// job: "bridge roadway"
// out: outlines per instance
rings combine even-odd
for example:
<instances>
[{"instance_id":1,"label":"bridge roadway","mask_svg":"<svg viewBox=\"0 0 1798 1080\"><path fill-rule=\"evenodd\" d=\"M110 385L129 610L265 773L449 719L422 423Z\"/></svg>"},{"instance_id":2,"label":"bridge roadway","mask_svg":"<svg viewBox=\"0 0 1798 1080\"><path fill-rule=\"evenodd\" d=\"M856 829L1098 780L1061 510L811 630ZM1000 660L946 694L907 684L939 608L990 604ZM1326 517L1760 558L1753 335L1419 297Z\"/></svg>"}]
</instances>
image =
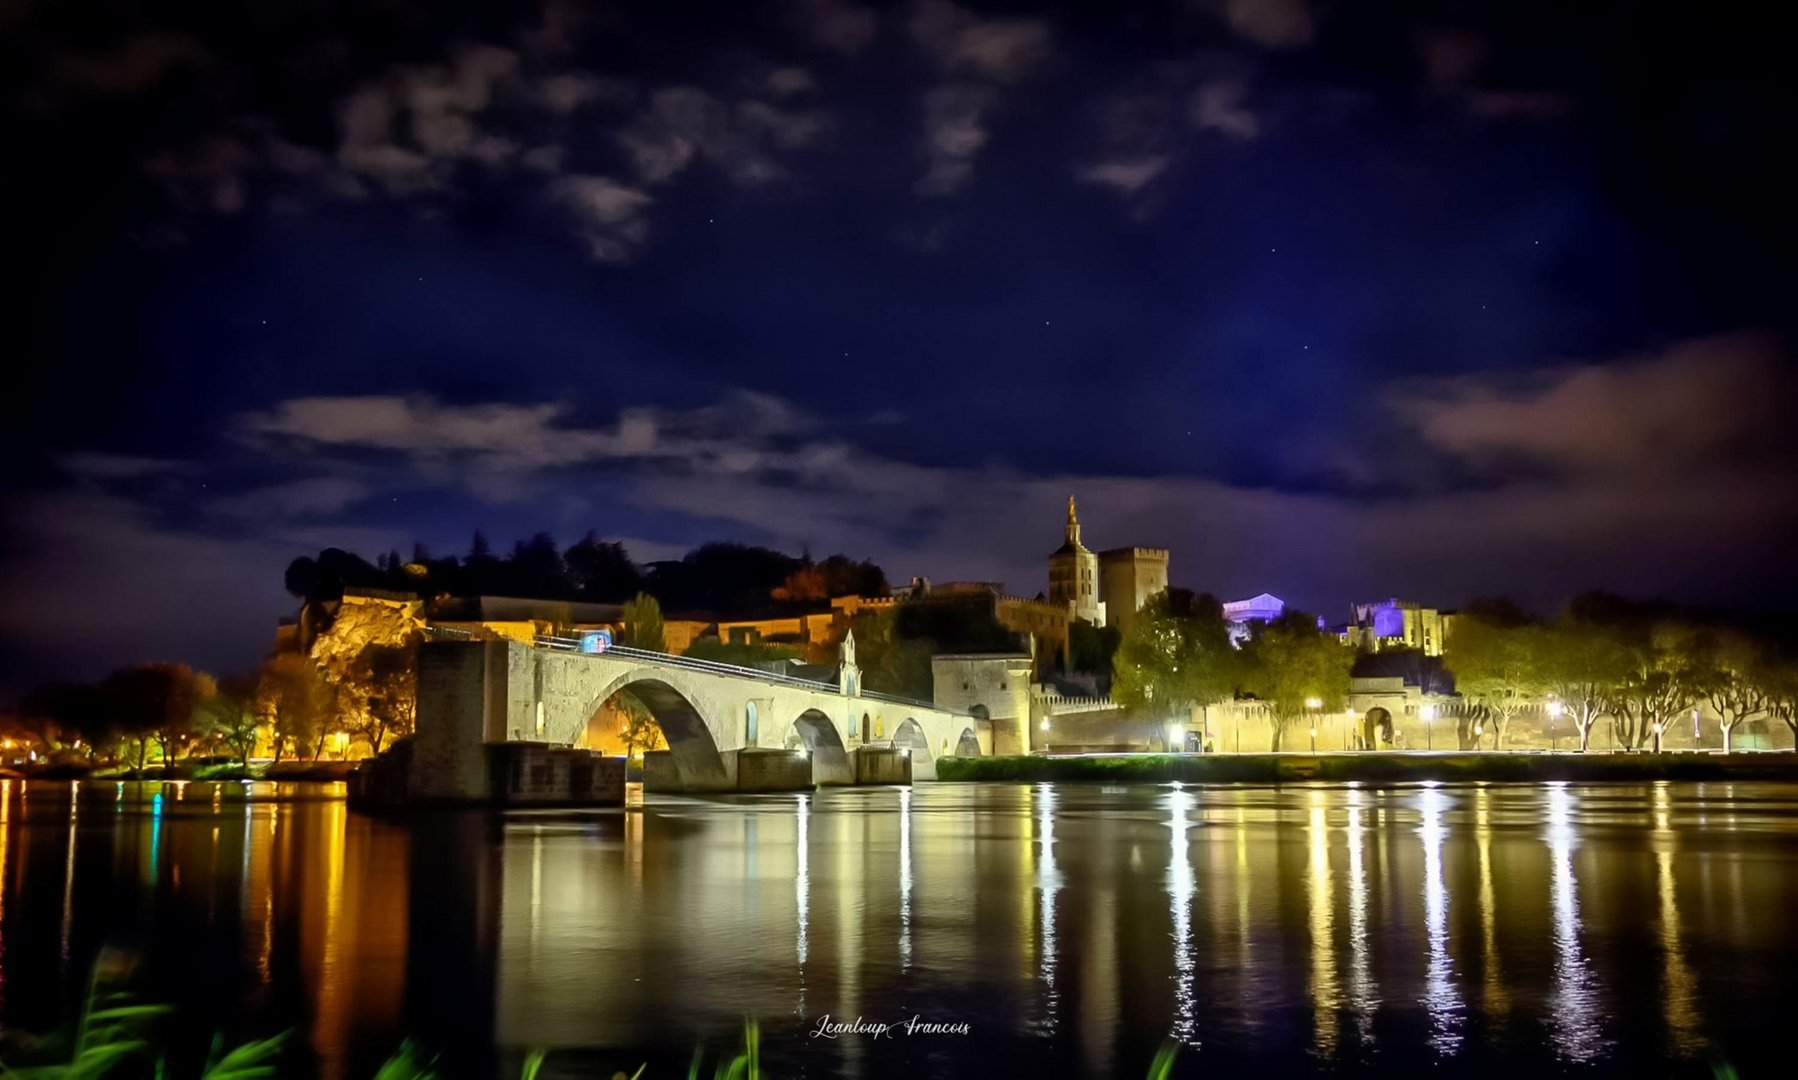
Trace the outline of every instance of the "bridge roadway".
<instances>
[{"instance_id":1,"label":"bridge roadway","mask_svg":"<svg viewBox=\"0 0 1798 1080\"><path fill-rule=\"evenodd\" d=\"M420 648L413 785L421 797L467 797L486 791L485 744L507 742L579 743L596 711L617 692L628 691L649 710L668 744L674 775L661 781L664 791L721 791L739 788L739 770L761 760L742 751L804 749L810 753L813 784L846 784L855 782L854 752L865 746L908 750L913 779L933 779L940 755L980 753L981 728L973 717L914 700L862 691L851 645L837 683L813 681L767 671L621 647L585 654L574 639L539 637L533 645L507 640L455 640L436 635Z\"/></svg>"}]
</instances>

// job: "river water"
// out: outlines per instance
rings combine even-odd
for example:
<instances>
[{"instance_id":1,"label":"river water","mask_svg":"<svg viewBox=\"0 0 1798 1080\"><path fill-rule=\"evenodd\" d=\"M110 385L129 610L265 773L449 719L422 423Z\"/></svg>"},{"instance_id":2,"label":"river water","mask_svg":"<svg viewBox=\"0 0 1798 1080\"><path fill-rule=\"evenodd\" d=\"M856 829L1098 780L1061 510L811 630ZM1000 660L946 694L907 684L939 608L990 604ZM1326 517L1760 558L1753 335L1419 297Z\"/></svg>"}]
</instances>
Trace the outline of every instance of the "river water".
<instances>
[{"instance_id":1,"label":"river water","mask_svg":"<svg viewBox=\"0 0 1798 1080\"><path fill-rule=\"evenodd\" d=\"M45 1031L68 1019L102 947L136 959L139 990L237 1038L294 1027L294 1069L367 1077L404 1036L434 1047L449 1074L514 1075L527 1049L551 1050L545 1075L603 1075L649 1062L647 1077L684 1075L696 1046L711 1060L740 1041L745 1017L757 1018L774 1076L1142 1075L1164 1036L1179 1039L1178 1075L1547 1071L1597 1075L1783 1073L1798 962L1798 785L1749 784L1194 787L941 784L715 800L651 797L621 811L429 815L404 826L351 814L332 785L77 785L0 781L0 1021L10 1030ZM817 1037L825 1023L945 1025Z\"/></svg>"}]
</instances>

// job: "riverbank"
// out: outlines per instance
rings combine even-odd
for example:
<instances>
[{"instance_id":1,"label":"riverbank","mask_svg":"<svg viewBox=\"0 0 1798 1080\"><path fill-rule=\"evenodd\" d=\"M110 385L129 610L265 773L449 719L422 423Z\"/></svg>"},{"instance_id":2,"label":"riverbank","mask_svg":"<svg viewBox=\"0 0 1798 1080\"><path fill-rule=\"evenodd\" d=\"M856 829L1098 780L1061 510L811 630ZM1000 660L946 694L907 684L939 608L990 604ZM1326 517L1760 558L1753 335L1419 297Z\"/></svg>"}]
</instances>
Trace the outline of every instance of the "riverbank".
<instances>
[{"instance_id":1,"label":"riverbank","mask_svg":"<svg viewBox=\"0 0 1798 1080\"><path fill-rule=\"evenodd\" d=\"M1798 752L1732 754L1650 753L1362 753L1306 754L1144 754L984 757L945 757L936 762L939 781L1273 783L1313 780L1389 783L1415 781L1517 781L1798 780Z\"/></svg>"},{"instance_id":2,"label":"riverbank","mask_svg":"<svg viewBox=\"0 0 1798 1080\"><path fill-rule=\"evenodd\" d=\"M63 781L79 780L130 781L219 781L248 780L333 782L346 780L358 763L338 761L287 761L276 763L199 763L180 761L169 767L150 767L140 771L116 767L91 767L65 764L39 767L11 773L9 778Z\"/></svg>"}]
</instances>

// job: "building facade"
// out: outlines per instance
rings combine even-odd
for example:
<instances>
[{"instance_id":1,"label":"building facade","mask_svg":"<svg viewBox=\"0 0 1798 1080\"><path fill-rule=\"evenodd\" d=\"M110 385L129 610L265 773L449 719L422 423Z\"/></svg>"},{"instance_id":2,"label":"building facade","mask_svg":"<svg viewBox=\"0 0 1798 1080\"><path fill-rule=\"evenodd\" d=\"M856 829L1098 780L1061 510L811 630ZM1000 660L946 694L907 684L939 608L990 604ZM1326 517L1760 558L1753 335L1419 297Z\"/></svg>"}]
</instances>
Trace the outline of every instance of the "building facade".
<instances>
[{"instance_id":1,"label":"building facade","mask_svg":"<svg viewBox=\"0 0 1798 1080\"><path fill-rule=\"evenodd\" d=\"M1221 605L1231 640L1239 645L1250 636L1252 624L1271 622L1283 616L1285 605L1282 599L1267 593L1263 593L1251 598L1227 602Z\"/></svg>"},{"instance_id":2,"label":"building facade","mask_svg":"<svg viewBox=\"0 0 1798 1080\"><path fill-rule=\"evenodd\" d=\"M1352 622L1344 629L1344 639L1364 651L1374 652L1395 648L1415 649L1427 656L1441 656L1455 617L1453 612L1443 612L1414 602L1392 599L1354 605Z\"/></svg>"},{"instance_id":3,"label":"building facade","mask_svg":"<svg viewBox=\"0 0 1798 1080\"><path fill-rule=\"evenodd\" d=\"M1169 552L1165 549L1127 547L1103 551L1098 556L1100 583L1100 601L1112 627L1124 632L1151 597L1168 589Z\"/></svg>"}]
</instances>

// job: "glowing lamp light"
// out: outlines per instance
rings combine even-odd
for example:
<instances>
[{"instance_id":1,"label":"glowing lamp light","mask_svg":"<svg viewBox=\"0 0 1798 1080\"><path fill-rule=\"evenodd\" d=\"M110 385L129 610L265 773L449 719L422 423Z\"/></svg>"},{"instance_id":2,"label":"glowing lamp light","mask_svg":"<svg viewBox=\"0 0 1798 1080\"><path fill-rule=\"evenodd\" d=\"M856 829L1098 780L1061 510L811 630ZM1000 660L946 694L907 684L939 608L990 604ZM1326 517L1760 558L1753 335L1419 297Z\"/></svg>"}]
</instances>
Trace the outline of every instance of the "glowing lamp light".
<instances>
[{"instance_id":1,"label":"glowing lamp light","mask_svg":"<svg viewBox=\"0 0 1798 1080\"><path fill-rule=\"evenodd\" d=\"M1322 706L1322 700L1316 697L1311 697L1306 699L1305 704L1308 709L1320 709Z\"/></svg>"},{"instance_id":2,"label":"glowing lamp light","mask_svg":"<svg viewBox=\"0 0 1798 1080\"><path fill-rule=\"evenodd\" d=\"M1050 721L1046 718L1040 722L1040 729L1044 731L1050 730Z\"/></svg>"},{"instance_id":3,"label":"glowing lamp light","mask_svg":"<svg viewBox=\"0 0 1798 1080\"><path fill-rule=\"evenodd\" d=\"M1421 717L1427 722L1431 722L1435 719L1437 712L1436 706L1429 704L1421 706L1420 713Z\"/></svg>"},{"instance_id":4,"label":"glowing lamp light","mask_svg":"<svg viewBox=\"0 0 1798 1080\"><path fill-rule=\"evenodd\" d=\"M1554 719L1558 719L1564 714L1564 707L1559 701L1551 701L1546 708L1549 716Z\"/></svg>"},{"instance_id":5,"label":"glowing lamp light","mask_svg":"<svg viewBox=\"0 0 1798 1080\"><path fill-rule=\"evenodd\" d=\"M1167 732L1169 746L1172 747L1175 742L1180 740L1184 731L1183 725L1176 723L1172 723L1168 725Z\"/></svg>"}]
</instances>

